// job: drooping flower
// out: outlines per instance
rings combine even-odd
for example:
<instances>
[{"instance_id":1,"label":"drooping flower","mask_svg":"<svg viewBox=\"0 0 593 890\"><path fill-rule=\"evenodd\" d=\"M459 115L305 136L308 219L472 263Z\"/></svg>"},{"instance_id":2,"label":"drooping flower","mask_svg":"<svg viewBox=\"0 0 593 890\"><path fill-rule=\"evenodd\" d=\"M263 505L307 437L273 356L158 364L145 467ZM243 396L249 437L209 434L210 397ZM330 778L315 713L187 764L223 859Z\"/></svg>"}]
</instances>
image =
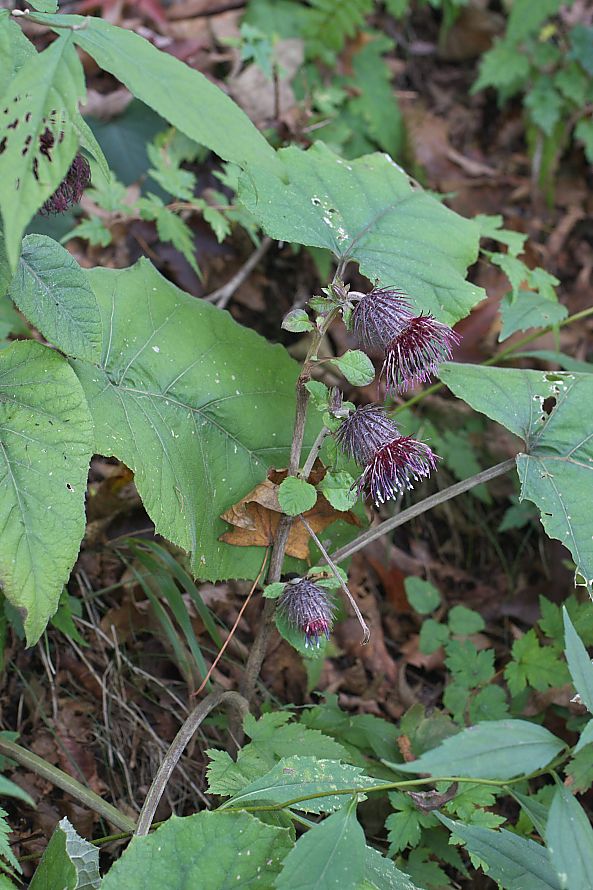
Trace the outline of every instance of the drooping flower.
<instances>
[{"instance_id":1,"label":"drooping flower","mask_svg":"<svg viewBox=\"0 0 593 890\"><path fill-rule=\"evenodd\" d=\"M45 202L39 212L45 215L65 212L79 202L85 189L90 185L91 179L90 165L84 156L78 153L72 162L64 178L56 190ZM39 137L40 153L46 156L50 162L52 149L55 143L55 138L50 129L46 129ZM34 162L34 175L37 175L37 158Z\"/></svg>"},{"instance_id":2,"label":"drooping flower","mask_svg":"<svg viewBox=\"0 0 593 890\"><path fill-rule=\"evenodd\" d=\"M323 635L328 639L333 626L334 614L335 609L326 591L305 578L287 583L283 593L278 602L278 609L292 626L300 630L305 635L305 647L319 646L320 639Z\"/></svg>"},{"instance_id":3,"label":"drooping flower","mask_svg":"<svg viewBox=\"0 0 593 890\"><path fill-rule=\"evenodd\" d=\"M351 293L350 297L359 297L352 314L352 325L354 333L360 345L367 349L380 348L386 348L414 315L404 293L394 288L376 288L367 294L362 295Z\"/></svg>"},{"instance_id":4,"label":"drooping flower","mask_svg":"<svg viewBox=\"0 0 593 890\"><path fill-rule=\"evenodd\" d=\"M370 498L377 506L413 488L413 482L427 478L436 467L438 458L427 445L410 436L400 437L391 440L377 449L367 464L357 483L358 492Z\"/></svg>"},{"instance_id":5,"label":"drooping flower","mask_svg":"<svg viewBox=\"0 0 593 890\"><path fill-rule=\"evenodd\" d=\"M372 404L358 408L343 420L335 435L336 442L345 456L362 465L367 463L379 448L399 436L398 428L382 407Z\"/></svg>"},{"instance_id":6,"label":"drooping flower","mask_svg":"<svg viewBox=\"0 0 593 890\"><path fill-rule=\"evenodd\" d=\"M437 373L439 364L451 358L453 346L458 345L460 338L450 327L438 321L431 314L421 315L410 319L388 345L382 371L385 376L387 389L400 393L416 384L424 382Z\"/></svg>"}]
</instances>

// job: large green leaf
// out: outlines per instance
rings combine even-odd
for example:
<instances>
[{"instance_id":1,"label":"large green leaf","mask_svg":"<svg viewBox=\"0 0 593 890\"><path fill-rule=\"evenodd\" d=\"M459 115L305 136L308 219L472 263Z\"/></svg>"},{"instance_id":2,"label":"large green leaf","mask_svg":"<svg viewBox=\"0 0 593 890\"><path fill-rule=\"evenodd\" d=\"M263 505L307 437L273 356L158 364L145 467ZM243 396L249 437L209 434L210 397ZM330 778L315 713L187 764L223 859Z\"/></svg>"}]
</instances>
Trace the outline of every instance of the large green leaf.
<instances>
[{"instance_id":1,"label":"large green leaf","mask_svg":"<svg viewBox=\"0 0 593 890\"><path fill-rule=\"evenodd\" d=\"M517 468L521 484L521 497L533 501L540 509L542 523L548 535L561 541L571 552L578 572L589 591L593 594L593 522L591 518L590 495L593 475L593 414L588 408L593 402L593 377L587 374L479 367L474 365L444 364L440 371L441 378L453 392L477 410L503 425L524 440L527 453L517 455Z\"/></svg>"},{"instance_id":2,"label":"large green leaf","mask_svg":"<svg viewBox=\"0 0 593 890\"><path fill-rule=\"evenodd\" d=\"M5 595L21 611L29 645L35 643L43 631L50 616L56 611L60 595L77 555L85 524L84 501L89 460L92 453L92 422L81 387L64 358L55 351L33 341L15 342L0 353L0 580Z\"/></svg>"},{"instance_id":3,"label":"large green leaf","mask_svg":"<svg viewBox=\"0 0 593 890\"><path fill-rule=\"evenodd\" d=\"M479 777L504 780L525 773L529 773L549 763L564 747L563 742L543 727L526 721L509 719L497 721L487 721L466 729L455 735L446 739L437 747L428 751L412 762L388 764L398 771L417 773L426 773L437 776Z\"/></svg>"},{"instance_id":4,"label":"large green leaf","mask_svg":"<svg viewBox=\"0 0 593 890\"><path fill-rule=\"evenodd\" d=\"M398 869L392 860L386 858L373 848L366 846L365 856L364 878L356 890L419 890L408 875Z\"/></svg>"},{"instance_id":5,"label":"large green leaf","mask_svg":"<svg viewBox=\"0 0 593 890\"><path fill-rule=\"evenodd\" d=\"M9 289L9 296L35 327L53 344L68 354L72 354L90 361L100 362L102 343L102 326L98 303L85 274L76 261L64 248L51 238L41 235L29 235L24 240L16 273Z\"/></svg>"},{"instance_id":6,"label":"large green leaf","mask_svg":"<svg viewBox=\"0 0 593 890\"><path fill-rule=\"evenodd\" d=\"M83 71L69 33L60 37L44 52L30 57L11 81L3 97L0 109L0 145L4 146L0 159L0 209L3 219L7 254L11 268L15 267L23 231L34 213L53 192L65 175L78 147L79 135L71 119L77 115L77 104L85 89ZM42 151L41 136L47 130L53 135L53 145Z\"/></svg>"},{"instance_id":7,"label":"large green leaf","mask_svg":"<svg viewBox=\"0 0 593 890\"><path fill-rule=\"evenodd\" d=\"M583 705L587 707L590 713L593 713L593 664L583 643L577 633L565 606L563 612L565 639L565 654L570 672L576 691L579 695Z\"/></svg>"},{"instance_id":8,"label":"large green leaf","mask_svg":"<svg viewBox=\"0 0 593 890\"><path fill-rule=\"evenodd\" d=\"M158 50L149 42L132 31L115 26L100 18L71 15L37 16L51 27L81 26L73 34L74 41L95 59L100 67L114 75L135 95L190 138L208 147L222 158L246 166L258 163L265 164L271 170L279 167L274 151L245 114L227 95L204 76L170 54Z\"/></svg>"},{"instance_id":9,"label":"large green leaf","mask_svg":"<svg viewBox=\"0 0 593 890\"><path fill-rule=\"evenodd\" d=\"M556 789L550 810L546 832L546 840L552 861L558 875L560 887L564 890L593 887L593 829L585 812L573 795L566 787L560 786Z\"/></svg>"},{"instance_id":10,"label":"large green leaf","mask_svg":"<svg viewBox=\"0 0 593 890\"><path fill-rule=\"evenodd\" d=\"M79 836L67 818L63 818L54 831L30 885L30 890L82 890L97 890L100 884L98 848Z\"/></svg>"},{"instance_id":11,"label":"large green leaf","mask_svg":"<svg viewBox=\"0 0 593 890\"><path fill-rule=\"evenodd\" d=\"M356 817L356 801L354 800L300 837L295 846L287 856L275 886L279 890L334 890L338 887L346 888L355 888L363 880L365 869L366 842L364 833Z\"/></svg>"},{"instance_id":12,"label":"large green leaf","mask_svg":"<svg viewBox=\"0 0 593 890\"><path fill-rule=\"evenodd\" d=\"M496 830L454 821L437 813L438 818L459 838L463 840L468 850L486 864L488 874L494 881L499 881L504 890L561 890L561 886L553 872L549 854L546 848L530 840L503 829Z\"/></svg>"},{"instance_id":13,"label":"large green leaf","mask_svg":"<svg viewBox=\"0 0 593 890\"><path fill-rule=\"evenodd\" d=\"M451 324L468 314L472 307L483 298L483 291L465 280L466 268L477 259L479 235L478 227L445 207L433 197L411 183L405 172L386 155L377 153L347 162L335 155L324 145L317 143L306 152L292 146L277 152L284 168L284 177L262 165L249 169L241 178L239 195L242 201L254 215L268 234L275 238L330 250L341 261L357 261L364 275L385 285L395 286L406 292L417 309L431 312L441 320Z\"/></svg>"},{"instance_id":14,"label":"large green leaf","mask_svg":"<svg viewBox=\"0 0 593 890\"><path fill-rule=\"evenodd\" d=\"M35 55L35 49L33 45L25 36L8 9L2 9L0 13L0 97L4 95L10 81L30 56Z\"/></svg>"},{"instance_id":15,"label":"large green leaf","mask_svg":"<svg viewBox=\"0 0 593 890\"><path fill-rule=\"evenodd\" d=\"M204 811L185 818L172 817L152 834L145 837L134 838L119 860L114 864L101 884L101 890L148 890L153 887L168 890L228 890L240 887L272 887L274 877L280 870L282 860L292 845L288 829L265 824L248 813Z\"/></svg>"},{"instance_id":16,"label":"large green leaf","mask_svg":"<svg viewBox=\"0 0 593 890\"><path fill-rule=\"evenodd\" d=\"M223 806L235 807L251 801L264 801L276 804L287 804L295 798L320 795L294 805L296 809L306 812L329 812L343 805L344 797L330 792L351 789L362 789L376 783L364 774L360 768L330 760L324 760L311 757L292 756L283 758L268 772L245 787Z\"/></svg>"},{"instance_id":17,"label":"large green leaf","mask_svg":"<svg viewBox=\"0 0 593 890\"><path fill-rule=\"evenodd\" d=\"M268 465L286 465L294 418L294 387L299 368L280 345L272 346L254 332L240 326L226 313L187 295L161 277L148 261L143 260L127 270L94 269L87 274L99 302L103 326L103 357L98 364L71 359L88 400L96 427L95 451L118 457L134 471L136 484L157 531L189 552L194 573L209 580L231 577L255 577L261 566L264 550L254 547L235 547L218 541L228 527L219 516L265 478ZM62 349L75 356L75 346L62 341ZM314 428L307 435L308 444L315 436Z\"/></svg>"}]
</instances>

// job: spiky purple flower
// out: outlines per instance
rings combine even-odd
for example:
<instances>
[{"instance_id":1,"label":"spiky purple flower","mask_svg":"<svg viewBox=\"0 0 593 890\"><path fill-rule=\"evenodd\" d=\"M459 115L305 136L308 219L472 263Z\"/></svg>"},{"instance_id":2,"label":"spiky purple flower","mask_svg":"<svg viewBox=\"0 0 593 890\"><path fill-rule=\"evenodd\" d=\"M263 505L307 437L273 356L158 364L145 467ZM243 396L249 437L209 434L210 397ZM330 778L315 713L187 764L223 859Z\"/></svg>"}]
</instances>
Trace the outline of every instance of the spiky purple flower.
<instances>
[{"instance_id":1,"label":"spiky purple flower","mask_svg":"<svg viewBox=\"0 0 593 890\"><path fill-rule=\"evenodd\" d=\"M394 288L376 288L367 294L361 296L353 310L352 319L353 331L360 345L367 349L378 348L386 348L414 315L404 293Z\"/></svg>"},{"instance_id":2,"label":"spiky purple flower","mask_svg":"<svg viewBox=\"0 0 593 890\"><path fill-rule=\"evenodd\" d=\"M287 583L284 592L280 598L277 607L291 625L299 629L305 635L305 646L319 646L320 639L323 635L328 639L333 625L334 613L334 607L326 591L312 583L309 579L304 578Z\"/></svg>"},{"instance_id":3,"label":"spiky purple flower","mask_svg":"<svg viewBox=\"0 0 593 890\"><path fill-rule=\"evenodd\" d=\"M409 436L396 438L379 448L368 463L357 483L358 492L370 497L377 506L413 488L412 482L427 478L436 467L438 458L427 445Z\"/></svg>"},{"instance_id":4,"label":"spiky purple flower","mask_svg":"<svg viewBox=\"0 0 593 890\"><path fill-rule=\"evenodd\" d=\"M385 375L387 389L401 393L413 385L426 381L431 376L436 374L440 363L451 358L453 346L458 345L461 339L450 327L438 321L431 314L421 315L410 319L407 323L391 341L386 348L386 356L382 371Z\"/></svg>"},{"instance_id":5,"label":"spiky purple flower","mask_svg":"<svg viewBox=\"0 0 593 890\"><path fill-rule=\"evenodd\" d=\"M39 212L45 215L63 213L79 202L85 189L90 185L91 178L89 162L81 154L77 154L64 178L56 190L45 202Z\"/></svg>"},{"instance_id":6,"label":"spiky purple flower","mask_svg":"<svg viewBox=\"0 0 593 890\"><path fill-rule=\"evenodd\" d=\"M336 442L346 457L353 459L361 465L368 463L378 449L399 436L398 428L388 416L384 409L377 405L372 404L360 407L343 420L335 435Z\"/></svg>"}]
</instances>

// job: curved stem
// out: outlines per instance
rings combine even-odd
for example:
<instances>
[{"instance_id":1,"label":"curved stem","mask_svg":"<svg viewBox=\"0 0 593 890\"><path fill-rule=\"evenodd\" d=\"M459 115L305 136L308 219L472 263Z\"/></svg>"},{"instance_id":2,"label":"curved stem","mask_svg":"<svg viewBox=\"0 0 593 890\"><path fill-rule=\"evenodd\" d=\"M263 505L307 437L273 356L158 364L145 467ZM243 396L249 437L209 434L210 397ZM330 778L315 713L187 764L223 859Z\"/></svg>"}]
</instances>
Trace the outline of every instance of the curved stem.
<instances>
[{"instance_id":1,"label":"curved stem","mask_svg":"<svg viewBox=\"0 0 593 890\"><path fill-rule=\"evenodd\" d=\"M302 470L301 475L304 480L307 480L313 468L315 462L325 439L330 432L327 427L323 426L312 446Z\"/></svg>"},{"instance_id":2,"label":"curved stem","mask_svg":"<svg viewBox=\"0 0 593 890\"><path fill-rule=\"evenodd\" d=\"M184 722L171 744L158 770L149 790L140 813L135 831L135 836L143 836L148 835L155 812L169 780L185 748L203 721L213 709L222 703L229 705L237 710L244 716L248 711L248 705L244 698L236 692L217 690L206 697L190 714Z\"/></svg>"},{"instance_id":3,"label":"curved stem","mask_svg":"<svg viewBox=\"0 0 593 890\"><path fill-rule=\"evenodd\" d=\"M348 544L331 554L331 558L334 562L339 563L387 533L413 519L436 506L461 494L480 484L491 480L508 472L515 467L515 458L511 458L436 493L413 505L365 532Z\"/></svg>"},{"instance_id":4,"label":"curved stem","mask_svg":"<svg viewBox=\"0 0 593 890\"><path fill-rule=\"evenodd\" d=\"M16 743L0 737L0 754L10 758L58 787L123 831L130 832L134 831L135 825L133 821L119 810L103 799L89 788L83 785L75 779L55 766L48 763L37 755L27 750Z\"/></svg>"}]
</instances>

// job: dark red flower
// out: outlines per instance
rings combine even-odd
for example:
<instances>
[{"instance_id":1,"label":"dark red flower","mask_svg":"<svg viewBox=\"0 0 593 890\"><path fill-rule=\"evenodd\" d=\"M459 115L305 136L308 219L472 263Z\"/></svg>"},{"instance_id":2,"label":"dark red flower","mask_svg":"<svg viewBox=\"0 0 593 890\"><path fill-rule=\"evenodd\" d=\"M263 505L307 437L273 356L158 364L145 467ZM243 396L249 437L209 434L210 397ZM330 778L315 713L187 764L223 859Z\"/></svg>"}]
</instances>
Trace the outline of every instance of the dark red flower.
<instances>
[{"instance_id":1,"label":"dark red flower","mask_svg":"<svg viewBox=\"0 0 593 890\"><path fill-rule=\"evenodd\" d=\"M375 288L370 293L361 296L353 311L352 318L353 331L360 345L367 349L378 348L386 348L413 316L410 305L407 301L404 293L396 289L390 288Z\"/></svg>"},{"instance_id":2,"label":"dark red flower","mask_svg":"<svg viewBox=\"0 0 593 890\"><path fill-rule=\"evenodd\" d=\"M335 435L336 442L346 457L353 459L361 465L366 464L372 457L377 449L399 436L399 430L381 406L371 404L357 409L343 420Z\"/></svg>"},{"instance_id":3,"label":"dark red flower","mask_svg":"<svg viewBox=\"0 0 593 890\"><path fill-rule=\"evenodd\" d=\"M79 202L85 189L90 185L91 178L89 162L81 154L77 154L74 159L66 175L54 193L48 198L40 209L40 213L45 215L65 212ZM41 151L44 152L43 136L41 136L42 146Z\"/></svg>"},{"instance_id":4,"label":"dark red flower","mask_svg":"<svg viewBox=\"0 0 593 890\"><path fill-rule=\"evenodd\" d=\"M385 359L382 371L385 375L387 389L401 393L413 385L426 381L431 376L436 374L440 363L451 358L453 346L458 345L460 338L450 327L438 321L430 314L411 318L387 346Z\"/></svg>"},{"instance_id":5,"label":"dark red flower","mask_svg":"<svg viewBox=\"0 0 593 890\"><path fill-rule=\"evenodd\" d=\"M288 582L278 602L277 608L286 618L289 623L301 631L305 637L305 646L319 646L320 637L324 636L328 639L333 626L334 612L334 607L326 591L312 583L309 579L305 578Z\"/></svg>"},{"instance_id":6,"label":"dark red flower","mask_svg":"<svg viewBox=\"0 0 593 890\"><path fill-rule=\"evenodd\" d=\"M357 483L358 492L370 497L377 506L413 488L412 482L427 478L436 467L438 458L428 446L410 436L396 438L380 447L371 458Z\"/></svg>"}]
</instances>

